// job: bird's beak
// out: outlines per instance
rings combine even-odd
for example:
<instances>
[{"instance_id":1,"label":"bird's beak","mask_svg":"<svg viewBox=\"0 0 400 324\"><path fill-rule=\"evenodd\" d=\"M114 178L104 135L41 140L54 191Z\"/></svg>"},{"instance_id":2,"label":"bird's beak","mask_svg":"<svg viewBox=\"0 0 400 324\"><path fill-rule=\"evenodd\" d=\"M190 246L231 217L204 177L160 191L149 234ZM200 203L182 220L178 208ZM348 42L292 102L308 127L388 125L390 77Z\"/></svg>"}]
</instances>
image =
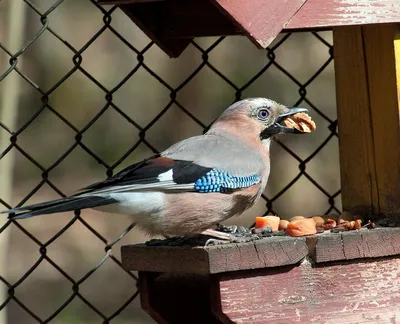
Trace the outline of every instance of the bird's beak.
<instances>
[{"instance_id":1,"label":"bird's beak","mask_svg":"<svg viewBox=\"0 0 400 324\"><path fill-rule=\"evenodd\" d=\"M277 134L288 133L297 134L301 134L304 133L295 128L285 126L281 124L285 119L292 115L303 112L308 112L308 110L304 108L295 107L291 108L289 108L283 107L285 108L283 112L279 114L274 123L269 127L264 130L261 134L261 139L265 139Z\"/></svg>"},{"instance_id":2,"label":"bird's beak","mask_svg":"<svg viewBox=\"0 0 400 324\"><path fill-rule=\"evenodd\" d=\"M274 126L279 130L279 133L286 133L301 134L305 133L295 128L285 126L280 124L282 122L288 117L301 112L305 113L309 111L305 108L294 107L289 109L287 112L280 114L273 125Z\"/></svg>"}]
</instances>

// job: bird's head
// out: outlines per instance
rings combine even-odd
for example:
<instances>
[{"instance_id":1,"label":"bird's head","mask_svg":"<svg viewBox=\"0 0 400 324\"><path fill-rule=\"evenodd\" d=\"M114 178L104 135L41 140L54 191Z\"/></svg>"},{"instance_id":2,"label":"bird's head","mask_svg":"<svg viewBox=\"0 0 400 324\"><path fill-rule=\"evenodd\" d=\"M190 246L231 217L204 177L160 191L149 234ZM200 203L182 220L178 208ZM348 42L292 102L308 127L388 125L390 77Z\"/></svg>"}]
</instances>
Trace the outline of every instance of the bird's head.
<instances>
[{"instance_id":1,"label":"bird's head","mask_svg":"<svg viewBox=\"0 0 400 324\"><path fill-rule=\"evenodd\" d=\"M309 133L315 129L315 124L306 113L308 109L295 107L289 108L272 100L264 98L249 98L235 103L226 109L210 128L210 132L220 129L228 129L240 133L244 132L250 135L252 134L263 140L269 139L275 135L286 133L298 134Z\"/></svg>"}]
</instances>

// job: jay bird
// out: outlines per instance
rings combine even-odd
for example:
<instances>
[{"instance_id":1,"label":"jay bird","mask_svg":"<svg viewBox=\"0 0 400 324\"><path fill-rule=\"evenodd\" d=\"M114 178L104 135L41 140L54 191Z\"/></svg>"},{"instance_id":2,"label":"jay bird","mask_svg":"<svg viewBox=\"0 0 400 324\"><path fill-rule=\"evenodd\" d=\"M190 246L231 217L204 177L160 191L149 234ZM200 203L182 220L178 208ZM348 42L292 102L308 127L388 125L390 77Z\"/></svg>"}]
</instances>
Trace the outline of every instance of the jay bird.
<instances>
[{"instance_id":1,"label":"jay bird","mask_svg":"<svg viewBox=\"0 0 400 324\"><path fill-rule=\"evenodd\" d=\"M142 229L153 235L176 236L190 236L201 234L227 239L229 234L215 231L211 227L231 217L240 215L258 201L266 186L270 171L270 148L271 138L275 135L285 133L303 133L299 130L281 125L284 119L294 114L308 111L303 108L290 108L265 98L250 98L236 102L225 110L204 135L195 136L176 143L161 153L126 168L107 180L90 185L74 195L60 199L7 210L1 213L10 213L9 219L22 219L34 216L90 208L104 212L131 215L134 222Z\"/></svg>"}]
</instances>

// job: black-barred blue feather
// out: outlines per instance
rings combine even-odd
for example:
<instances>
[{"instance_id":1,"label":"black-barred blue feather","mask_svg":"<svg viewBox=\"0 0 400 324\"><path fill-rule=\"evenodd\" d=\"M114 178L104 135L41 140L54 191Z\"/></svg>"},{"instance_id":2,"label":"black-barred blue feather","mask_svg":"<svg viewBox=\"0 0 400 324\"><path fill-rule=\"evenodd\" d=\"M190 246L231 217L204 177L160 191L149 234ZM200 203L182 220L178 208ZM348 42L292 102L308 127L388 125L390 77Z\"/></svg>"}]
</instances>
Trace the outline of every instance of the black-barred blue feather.
<instances>
[{"instance_id":1,"label":"black-barred blue feather","mask_svg":"<svg viewBox=\"0 0 400 324\"><path fill-rule=\"evenodd\" d=\"M235 189L246 188L255 185L261 181L261 177L257 174L249 176L233 176L228 173L224 171L220 171L214 168L206 174L197 180L194 185L195 190L202 193L219 192L229 192Z\"/></svg>"}]
</instances>

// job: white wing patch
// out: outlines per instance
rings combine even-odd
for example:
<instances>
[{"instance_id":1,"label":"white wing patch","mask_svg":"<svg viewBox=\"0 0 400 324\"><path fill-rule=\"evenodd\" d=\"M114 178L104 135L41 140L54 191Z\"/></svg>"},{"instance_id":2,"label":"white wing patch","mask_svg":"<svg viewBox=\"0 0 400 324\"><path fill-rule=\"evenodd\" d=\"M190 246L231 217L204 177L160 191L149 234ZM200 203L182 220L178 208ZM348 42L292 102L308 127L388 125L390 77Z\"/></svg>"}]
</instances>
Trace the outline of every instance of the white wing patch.
<instances>
[{"instance_id":1,"label":"white wing patch","mask_svg":"<svg viewBox=\"0 0 400 324\"><path fill-rule=\"evenodd\" d=\"M170 181L173 180L173 171L172 169L160 174L159 173L158 177L157 177L160 182L166 181Z\"/></svg>"}]
</instances>

